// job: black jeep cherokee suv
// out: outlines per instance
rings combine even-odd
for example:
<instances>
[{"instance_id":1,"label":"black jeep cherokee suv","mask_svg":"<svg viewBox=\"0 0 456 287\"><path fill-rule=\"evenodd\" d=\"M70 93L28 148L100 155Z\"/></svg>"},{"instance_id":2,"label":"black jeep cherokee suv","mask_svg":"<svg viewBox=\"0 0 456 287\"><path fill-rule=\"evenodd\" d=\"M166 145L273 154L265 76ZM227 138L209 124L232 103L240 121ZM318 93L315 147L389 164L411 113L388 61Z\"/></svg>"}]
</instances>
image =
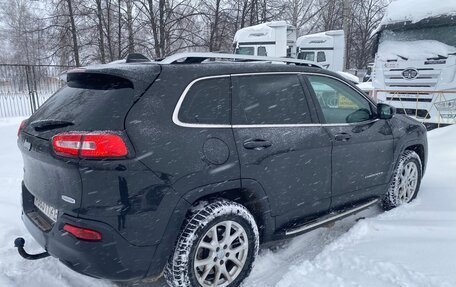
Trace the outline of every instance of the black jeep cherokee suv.
<instances>
[{"instance_id":1,"label":"black jeep cherokee suv","mask_svg":"<svg viewBox=\"0 0 456 287\"><path fill-rule=\"evenodd\" d=\"M67 84L41 106L20 128L18 142L24 160L23 201L23 219L29 231L47 252L75 271L95 277L119 281L158 276L164 273L170 286L238 286L249 273L260 244L297 235L380 202L388 209L410 201L416 197L425 167L427 155L426 131L423 125L408 117L394 114L394 108L381 104L377 105L361 91L338 75L322 69L308 66L259 63L200 63L189 56L186 61L166 64L162 62L120 63L76 69L67 74Z\"/></svg>"}]
</instances>

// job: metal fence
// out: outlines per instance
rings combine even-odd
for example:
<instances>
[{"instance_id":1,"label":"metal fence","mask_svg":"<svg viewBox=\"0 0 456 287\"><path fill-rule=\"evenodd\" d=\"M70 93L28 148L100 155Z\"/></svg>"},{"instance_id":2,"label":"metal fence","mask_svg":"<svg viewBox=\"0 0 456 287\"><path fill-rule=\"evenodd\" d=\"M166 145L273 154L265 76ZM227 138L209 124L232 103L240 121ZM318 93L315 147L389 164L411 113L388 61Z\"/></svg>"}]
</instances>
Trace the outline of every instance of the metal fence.
<instances>
[{"instance_id":1,"label":"metal fence","mask_svg":"<svg viewBox=\"0 0 456 287\"><path fill-rule=\"evenodd\" d=\"M48 65L28 65L6 64L0 64L0 118L23 116L30 116L38 107L61 87L64 85L64 81L61 77L63 73L72 67L68 66Z\"/></svg>"}]
</instances>

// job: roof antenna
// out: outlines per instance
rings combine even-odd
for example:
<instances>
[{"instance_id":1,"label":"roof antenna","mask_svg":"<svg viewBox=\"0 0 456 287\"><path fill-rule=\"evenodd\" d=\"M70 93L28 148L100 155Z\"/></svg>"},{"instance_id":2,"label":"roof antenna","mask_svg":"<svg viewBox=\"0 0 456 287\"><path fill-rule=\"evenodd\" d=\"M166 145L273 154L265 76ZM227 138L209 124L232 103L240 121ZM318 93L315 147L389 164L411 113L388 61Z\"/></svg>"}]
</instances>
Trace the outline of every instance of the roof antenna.
<instances>
[{"instance_id":1,"label":"roof antenna","mask_svg":"<svg viewBox=\"0 0 456 287\"><path fill-rule=\"evenodd\" d=\"M146 62L150 62L150 58L149 60L147 57L140 53L129 53L126 59L126 63L131 63Z\"/></svg>"}]
</instances>

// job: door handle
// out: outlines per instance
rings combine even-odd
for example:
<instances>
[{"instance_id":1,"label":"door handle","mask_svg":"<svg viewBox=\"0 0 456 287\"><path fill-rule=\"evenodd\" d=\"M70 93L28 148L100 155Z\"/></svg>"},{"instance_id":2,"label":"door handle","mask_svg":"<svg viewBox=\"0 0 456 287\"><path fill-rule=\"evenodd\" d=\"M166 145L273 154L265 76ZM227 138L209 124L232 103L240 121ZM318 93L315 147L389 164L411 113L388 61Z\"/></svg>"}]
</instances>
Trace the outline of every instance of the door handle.
<instances>
[{"instance_id":1,"label":"door handle","mask_svg":"<svg viewBox=\"0 0 456 287\"><path fill-rule=\"evenodd\" d=\"M248 140L243 143L244 148L248 149L261 150L269 147L273 144L270 141L258 139L254 139L256 140Z\"/></svg>"},{"instance_id":2,"label":"door handle","mask_svg":"<svg viewBox=\"0 0 456 287\"><path fill-rule=\"evenodd\" d=\"M341 141L345 142L349 140L350 140L351 136L350 134L346 133L339 133L341 134L336 134L334 137L335 140L337 141Z\"/></svg>"}]
</instances>

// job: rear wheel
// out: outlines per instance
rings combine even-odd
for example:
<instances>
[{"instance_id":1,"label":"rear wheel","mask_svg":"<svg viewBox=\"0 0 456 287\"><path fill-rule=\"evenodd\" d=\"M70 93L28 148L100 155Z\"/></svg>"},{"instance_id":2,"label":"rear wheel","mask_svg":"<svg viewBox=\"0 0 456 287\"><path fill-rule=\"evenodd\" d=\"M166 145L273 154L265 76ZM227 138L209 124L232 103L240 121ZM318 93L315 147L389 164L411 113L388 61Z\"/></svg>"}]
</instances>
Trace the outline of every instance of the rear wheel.
<instances>
[{"instance_id":1,"label":"rear wheel","mask_svg":"<svg viewBox=\"0 0 456 287\"><path fill-rule=\"evenodd\" d=\"M165 277L169 285L175 287L193 286L212 287L230 287L238 286L250 272L253 266L253 262L258 252L259 239L257 226L253 217L244 206L227 200L217 200L212 202L203 204L192 211L179 238L173 255L170 259L165 272Z\"/></svg>"},{"instance_id":2,"label":"rear wheel","mask_svg":"<svg viewBox=\"0 0 456 287\"><path fill-rule=\"evenodd\" d=\"M419 156L415 151L407 150L400 156L399 162L393 175L393 178L387 193L383 200L383 205L385 209L389 209L408 203L416 198L420 186L422 175L422 164Z\"/></svg>"}]
</instances>

